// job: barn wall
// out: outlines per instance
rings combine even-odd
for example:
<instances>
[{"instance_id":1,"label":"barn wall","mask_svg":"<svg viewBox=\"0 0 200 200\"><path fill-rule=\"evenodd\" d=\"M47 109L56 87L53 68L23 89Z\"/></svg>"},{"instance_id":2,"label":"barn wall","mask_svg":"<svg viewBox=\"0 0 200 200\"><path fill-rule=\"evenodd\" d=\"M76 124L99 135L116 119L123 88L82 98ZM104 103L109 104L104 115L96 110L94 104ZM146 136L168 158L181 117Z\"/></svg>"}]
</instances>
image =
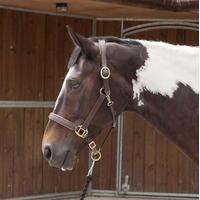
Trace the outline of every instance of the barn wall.
<instances>
[{"instance_id":1,"label":"barn wall","mask_svg":"<svg viewBox=\"0 0 200 200\"><path fill-rule=\"evenodd\" d=\"M198 170L191 161L170 142L157 130L150 124L135 113L129 112L124 113L123 150L122 181L124 184L125 175L129 176L130 191L141 192L159 192L182 193L198 193ZM164 29L160 30L153 30L135 34L129 37L132 38L163 41L175 44L198 45L198 32L187 30ZM113 171L117 169L110 164L114 161L116 162L116 148L112 147L116 145L116 135L112 134L112 138L104 149L103 157L107 161L99 163L99 168L95 170L96 177L92 188L101 189L115 189L115 184L113 184L113 177L106 175L110 172L106 170ZM121 29L120 22L102 21L98 21L97 26L97 35L113 35L119 37ZM124 28L126 28L141 24L146 22L124 22Z\"/></svg>"},{"instance_id":2,"label":"barn wall","mask_svg":"<svg viewBox=\"0 0 200 200\"><path fill-rule=\"evenodd\" d=\"M8 100L55 101L62 83L66 68L67 61L71 52L73 45L67 33L65 26L66 24L70 25L77 31L87 36L91 35L92 31L92 26L91 21L87 20L69 18L10 11L0 9L0 83L1 89L0 96L0 100ZM43 158L41 152L41 145L42 137L48 114L52 109L35 108L20 108L12 109L0 108L0 199L10 197L34 195L59 192L77 191L81 189L84 183L84 178L88 163L87 161L88 155L87 149L80 157L79 163L74 171L63 173L55 169L50 168L46 161Z\"/></svg>"},{"instance_id":3,"label":"barn wall","mask_svg":"<svg viewBox=\"0 0 200 200\"><path fill-rule=\"evenodd\" d=\"M54 101L57 96L66 72L66 64L73 47L65 28L66 23L70 25L78 32L86 36L92 35L92 21L86 20L10 11L0 9L0 83L1 89L0 96L0 100L17 100ZM48 113L53 109L33 108L16 108L14 109L0 108L0 199L10 197L34 195L61 192L78 191L82 188L88 164L87 161L88 153L86 149L80 156L79 162L73 171L63 173L55 169L50 168L47 163L43 158L40 151L43 132L47 119ZM173 145L160 135L157 130L134 113L126 113L124 116L124 141L122 181L127 173L130 179L131 191L185 192L198 192L198 171L190 161ZM115 190L116 184L116 157L117 135L115 130L106 142L102 151L103 156L101 161L95 165L93 187L94 189ZM191 31L171 30L159 30L134 35L134 37L167 41L174 43L182 43L194 45L198 43L198 38L197 34ZM97 23L97 35L114 35L119 37L121 28L120 22L105 22L101 21ZM97 140L97 144L101 143L106 133L105 129L100 137ZM135 25L142 22L125 22L125 26Z\"/></svg>"}]
</instances>

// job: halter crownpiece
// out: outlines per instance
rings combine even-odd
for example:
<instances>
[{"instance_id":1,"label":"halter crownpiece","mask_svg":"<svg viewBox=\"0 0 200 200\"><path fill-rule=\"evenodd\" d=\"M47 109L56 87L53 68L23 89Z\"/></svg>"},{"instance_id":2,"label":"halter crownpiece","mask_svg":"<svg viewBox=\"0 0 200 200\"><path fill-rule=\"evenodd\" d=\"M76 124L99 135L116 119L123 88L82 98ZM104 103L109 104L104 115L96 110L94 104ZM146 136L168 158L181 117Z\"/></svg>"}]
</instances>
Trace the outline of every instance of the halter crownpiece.
<instances>
[{"instance_id":1,"label":"halter crownpiece","mask_svg":"<svg viewBox=\"0 0 200 200\"><path fill-rule=\"evenodd\" d=\"M107 105L110 109L112 116L113 124L112 122L112 127L116 127L115 111L113 106L114 102L112 101L110 96L111 92L109 84L109 79L111 74L110 70L107 65L106 54L106 44L105 40L99 40L99 46L101 57L101 64L102 64L100 72L101 78L103 79L103 83L102 88L100 88L99 96L95 104L92 108L85 120L82 124L77 124L59 115L52 112L49 115L49 119L63 126L68 129L74 131L77 136L83 139L88 143L88 147L90 148L91 152L91 158L93 161L93 163L99 160L101 159L101 154L100 149L96 149L96 144L88 135L88 128L91 122L96 114L106 98L107 102ZM91 173L93 168L94 164L92 164L92 165L88 173Z\"/></svg>"}]
</instances>

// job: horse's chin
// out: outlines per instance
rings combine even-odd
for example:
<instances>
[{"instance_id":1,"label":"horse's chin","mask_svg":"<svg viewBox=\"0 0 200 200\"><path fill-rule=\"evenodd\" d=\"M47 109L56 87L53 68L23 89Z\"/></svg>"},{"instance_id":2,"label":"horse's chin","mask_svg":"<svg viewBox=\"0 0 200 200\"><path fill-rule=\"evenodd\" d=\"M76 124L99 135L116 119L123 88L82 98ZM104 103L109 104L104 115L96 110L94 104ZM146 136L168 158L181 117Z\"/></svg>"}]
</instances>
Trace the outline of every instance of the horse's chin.
<instances>
[{"instance_id":1,"label":"horse's chin","mask_svg":"<svg viewBox=\"0 0 200 200\"><path fill-rule=\"evenodd\" d=\"M61 168L62 171L70 170L69 171L73 170L73 168L77 160L77 158L76 154L69 151L70 152L67 152L62 165Z\"/></svg>"}]
</instances>

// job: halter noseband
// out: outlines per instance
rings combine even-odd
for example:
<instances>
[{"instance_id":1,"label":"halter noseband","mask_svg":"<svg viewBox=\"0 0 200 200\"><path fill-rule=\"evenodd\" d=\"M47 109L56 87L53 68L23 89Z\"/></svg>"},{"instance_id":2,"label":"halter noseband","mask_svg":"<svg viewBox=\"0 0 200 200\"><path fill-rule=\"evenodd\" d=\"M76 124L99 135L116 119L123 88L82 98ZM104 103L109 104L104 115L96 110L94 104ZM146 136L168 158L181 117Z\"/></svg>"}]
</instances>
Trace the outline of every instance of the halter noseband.
<instances>
[{"instance_id":1,"label":"halter noseband","mask_svg":"<svg viewBox=\"0 0 200 200\"><path fill-rule=\"evenodd\" d=\"M49 119L75 132L77 136L81 137L81 138L86 140L91 151L91 158L93 162L97 161L101 159L101 154L100 149L96 149L96 144L88 135L88 127L97 112L106 98L107 102L107 106L110 108L113 120L112 127L116 127L115 112L113 105L115 103L112 101L110 96L111 94L110 85L109 87L110 70L107 65L106 58L106 44L105 40L99 40L99 46L101 58L101 63L102 65L100 73L102 80L103 78L103 83L102 87L99 92L100 92L99 96L95 104L92 108L85 120L82 124L78 124L78 125L74 122L72 122L65 118L52 112L49 115Z\"/></svg>"}]
</instances>

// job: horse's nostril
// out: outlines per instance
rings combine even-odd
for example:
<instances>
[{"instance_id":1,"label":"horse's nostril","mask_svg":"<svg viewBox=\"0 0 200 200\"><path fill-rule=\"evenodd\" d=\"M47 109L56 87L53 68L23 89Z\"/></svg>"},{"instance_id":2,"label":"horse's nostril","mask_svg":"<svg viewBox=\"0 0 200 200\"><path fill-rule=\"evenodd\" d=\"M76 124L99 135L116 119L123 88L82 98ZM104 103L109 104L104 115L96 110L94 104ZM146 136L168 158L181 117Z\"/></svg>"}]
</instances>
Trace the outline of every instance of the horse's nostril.
<instances>
[{"instance_id":1,"label":"horse's nostril","mask_svg":"<svg viewBox=\"0 0 200 200\"><path fill-rule=\"evenodd\" d=\"M43 153L45 158L48 160L50 159L52 154L50 146L45 146L44 148L44 152Z\"/></svg>"}]
</instances>

